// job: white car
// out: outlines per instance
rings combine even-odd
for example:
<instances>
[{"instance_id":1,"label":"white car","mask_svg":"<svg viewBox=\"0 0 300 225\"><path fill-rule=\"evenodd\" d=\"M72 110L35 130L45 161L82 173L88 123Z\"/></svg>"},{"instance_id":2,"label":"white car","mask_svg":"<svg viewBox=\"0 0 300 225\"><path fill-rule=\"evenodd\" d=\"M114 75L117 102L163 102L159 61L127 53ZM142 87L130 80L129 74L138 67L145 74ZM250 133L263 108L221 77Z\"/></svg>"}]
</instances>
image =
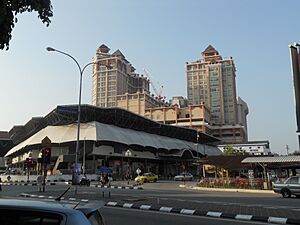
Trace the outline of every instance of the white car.
<instances>
[{"instance_id":1,"label":"white car","mask_svg":"<svg viewBox=\"0 0 300 225\"><path fill-rule=\"evenodd\" d=\"M47 200L28 200L23 198L17 199L11 199L0 199L0 218L1 224L13 224L17 225L24 224L34 224L69 225L104 225L104 221L99 211L98 207L88 205L88 204L83 206L78 203L68 203Z\"/></svg>"},{"instance_id":2,"label":"white car","mask_svg":"<svg viewBox=\"0 0 300 225\"><path fill-rule=\"evenodd\" d=\"M276 193L283 194L281 195L285 198L288 198L292 196L290 195L294 195L298 198L300 198L300 177L298 176L293 176L288 178L283 182L276 182L273 187L273 191Z\"/></svg>"},{"instance_id":3,"label":"white car","mask_svg":"<svg viewBox=\"0 0 300 225\"><path fill-rule=\"evenodd\" d=\"M183 173L181 173L181 174L174 177L174 180L177 181L192 181L193 179L193 175L189 173L185 172Z\"/></svg>"}]
</instances>

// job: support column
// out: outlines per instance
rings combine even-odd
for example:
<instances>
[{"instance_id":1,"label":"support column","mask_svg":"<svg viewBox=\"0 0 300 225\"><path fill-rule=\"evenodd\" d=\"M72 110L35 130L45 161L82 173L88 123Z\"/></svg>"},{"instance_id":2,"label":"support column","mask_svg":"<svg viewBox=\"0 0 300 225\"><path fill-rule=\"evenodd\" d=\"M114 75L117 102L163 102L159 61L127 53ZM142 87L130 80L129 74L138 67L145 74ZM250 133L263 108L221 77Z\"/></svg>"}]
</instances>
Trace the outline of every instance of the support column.
<instances>
[{"instance_id":1,"label":"support column","mask_svg":"<svg viewBox=\"0 0 300 225\"><path fill-rule=\"evenodd\" d=\"M95 173L96 171L96 157L97 156L93 155L93 169Z\"/></svg>"},{"instance_id":2,"label":"support column","mask_svg":"<svg viewBox=\"0 0 300 225\"><path fill-rule=\"evenodd\" d=\"M123 163L124 165L123 158L124 157L121 157L121 175L122 179L124 176Z\"/></svg>"},{"instance_id":3,"label":"support column","mask_svg":"<svg viewBox=\"0 0 300 225\"><path fill-rule=\"evenodd\" d=\"M147 159L145 159L144 164L144 172L143 170L144 173L148 172L147 163Z\"/></svg>"}]
</instances>

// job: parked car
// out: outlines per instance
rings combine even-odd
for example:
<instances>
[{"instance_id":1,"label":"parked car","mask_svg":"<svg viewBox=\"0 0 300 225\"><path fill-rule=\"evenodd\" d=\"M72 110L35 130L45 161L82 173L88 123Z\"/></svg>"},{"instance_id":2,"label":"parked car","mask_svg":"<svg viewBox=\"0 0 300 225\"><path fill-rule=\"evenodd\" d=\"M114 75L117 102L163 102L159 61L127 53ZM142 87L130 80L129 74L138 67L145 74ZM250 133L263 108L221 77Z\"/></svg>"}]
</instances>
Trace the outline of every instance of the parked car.
<instances>
[{"instance_id":1,"label":"parked car","mask_svg":"<svg viewBox=\"0 0 300 225\"><path fill-rule=\"evenodd\" d=\"M193 179L193 175L187 172L184 172L174 177L174 180L177 181L192 181Z\"/></svg>"},{"instance_id":2,"label":"parked car","mask_svg":"<svg viewBox=\"0 0 300 225\"><path fill-rule=\"evenodd\" d=\"M156 182L158 179L158 175L156 175L152 173L145 173L142 175L138 176L135 178L135 182L141 182L145 183L150 182Z\"/></svg>"},{"instance_id":3,"label":"parked car","mask_svg":"<svg viewBox=\"0 0 300 225\"><path fill-rule=\"evenodd\" d=\"M285 181L281 182L276 182L273 187L274 192L276 193L283 194L281 195L285 198L288 198L294 195L299 198L300 196L300 177L298 176L294 176L287 178Z\"/></svg>"},{"instance_id":4,"label":"parked car","mask_svg":"<svg viewBox=\"0 0 300 225\"><path fill-rule=\"evenodd\" d=\"M86 205L84 206L76 205L68 203L64 203L56 201L38 200L16 199L0 199L0 217L1 225L12 225L10 224L19 225L27 224L52 225L104 225L104 221L99 211L98 207Z\"/></svg>"}]
</instances>

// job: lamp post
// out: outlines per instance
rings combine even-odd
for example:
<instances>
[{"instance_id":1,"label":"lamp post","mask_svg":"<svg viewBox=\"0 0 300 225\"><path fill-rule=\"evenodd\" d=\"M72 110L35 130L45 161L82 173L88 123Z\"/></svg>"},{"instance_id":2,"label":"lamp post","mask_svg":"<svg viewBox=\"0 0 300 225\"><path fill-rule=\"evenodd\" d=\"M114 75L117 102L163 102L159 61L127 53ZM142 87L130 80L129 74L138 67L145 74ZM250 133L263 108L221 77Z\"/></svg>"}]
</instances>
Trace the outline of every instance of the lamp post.
<instances>
[{"instance_id":1,"label":"lamp post","mask_svg":"<svg viewBox=\"0 0 300 225\"><path fill-rule=\"evenodd\" d=\"M76 64L79 70L80 75L79 94L78 112L77 129L77 137L75 155L75 168L73 169L77 170L78 168L78 155L79 149L80 135L80 131L81 113L81 102L82 84L82 79L83 73L88 66L94 64L98 64L93 62L87 63L82 69L81 67L76 59L71 55L65 52L55 49L51 47L47 47L46 50L49 51L53 52L57 52L61 54L65 55L72 59ZM73 179L75 178L75 185L76 183L75 190L75 194L77 194L77 189L78 179L77 181L75 176ZM78 177L80 174L80 169L77 173Z\"/></svg>"},{"instance_id":2,"label":"lamp post","mask_svg":"<svg viewBox=\"0 0 300 225\"><path fill-rule=\"evenodd\" d=\"M125 152L125 156L128 157L128 168L127 172L128 178L128 182L127 182L129 185L130 172L129 157L131 157L132 153L129 149Z\"/></svg>"},{"instance_id":3,"label":"lamp post","mask_svg":"<svg viewBox=\"0 0 300 225\"><path fill-rule=\"evenodd\" d=\"M199 164L197 165L199 176L200 179L200 166L199 153L199 147L198 149L199 145L199 135L200 137L198 130L197 133L197 161Z\"/></svg>"}]
</instances>

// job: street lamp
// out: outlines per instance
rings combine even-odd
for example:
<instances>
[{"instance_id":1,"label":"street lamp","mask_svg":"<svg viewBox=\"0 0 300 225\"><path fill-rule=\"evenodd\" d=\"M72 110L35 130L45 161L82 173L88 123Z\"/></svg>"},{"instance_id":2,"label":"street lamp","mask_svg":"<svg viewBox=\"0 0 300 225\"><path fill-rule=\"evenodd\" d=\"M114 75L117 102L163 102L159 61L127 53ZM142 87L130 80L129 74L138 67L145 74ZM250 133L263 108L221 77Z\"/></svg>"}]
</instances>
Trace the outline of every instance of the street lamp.
<instances>
[{"instance_id":1,"label":"street lamp","mask_svg":"<svg viewBox=\"0 0 300 225\"><path fill-rule=\"evenodd\" d=\"M128 174L127 179L128 179L127 183L129 184L130 172L129 157L131 157L132 153L129 149L125 152L125 156L128 157L128 167L127 176Z\"/></svg>"},{"instance_id":2,"label":"street lamp","mask_svg":"<svg viewBox=\"0 0 300 225\"><path fill-rule=\"evenodd\" d=\"M76 143L75 160L75 170L78 169L78 165L77 167L78 161L79 144L80 138L80 132L81 106L81 102L82 84L82 79L83 73L88 66L93 64L97 64L98 63L91 62L87 64L82 68L81 67L76 59L71 55L65 52L55 49L51 47L47 47L46 50L49 51L53 52L57 52L61 54L65 55L72 59L76 64L79 70L80 76L79 95L78 111L77 130L77 139ZM75 195L77 192L77 186L78 180L77 182L76 177L72 177L75 179L76 186L75 187ZM79 174L77 175L80 175L80 170L76 172L78 172Z\"/></svg>"},{"instance_id":3,"label":"street lamp","mask_svg":"<svg viewBox=\"0 0 300 225\"><path fill-rule=\"evenodd\" d=\"M203 160L199 160L199 148L200 134L201 133L197 132L197 145L196 143L197 147L197 159L199 163L199 176L200 174L200 164L202 161L202 175L204 179L205 177L205 169L204 162ZM200 158L206 157L206 154L205 143L203 143L203 155L202 152Z\"/></svg>"}]
</instances>

